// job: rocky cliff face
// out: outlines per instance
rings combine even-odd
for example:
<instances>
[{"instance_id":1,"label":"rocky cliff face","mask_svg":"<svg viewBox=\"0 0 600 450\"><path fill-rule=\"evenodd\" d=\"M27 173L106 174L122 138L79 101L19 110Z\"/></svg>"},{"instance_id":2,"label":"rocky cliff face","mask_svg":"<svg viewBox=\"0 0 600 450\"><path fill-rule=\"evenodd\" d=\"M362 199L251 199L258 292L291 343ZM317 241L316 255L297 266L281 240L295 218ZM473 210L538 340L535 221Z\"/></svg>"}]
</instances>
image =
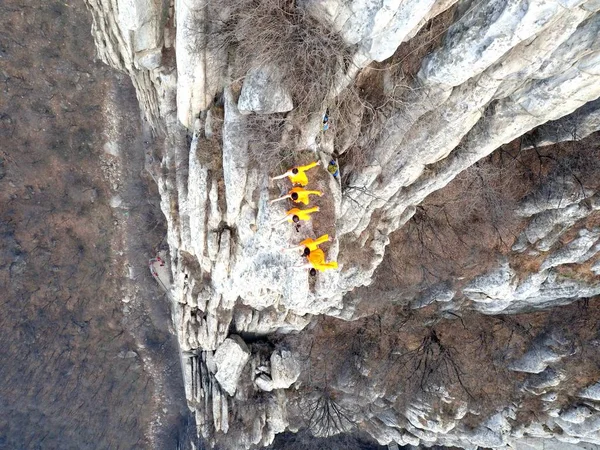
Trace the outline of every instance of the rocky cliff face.
<instances>
[{"instance_id":1,"label":"rocky cliff face","mask_svg":"<svg viewBox=\"0 0 600 450\"><path fill-rule=\"evenodd\" d=\"M583 337L546 329L541 322L524 332L518 345L509 340L499 364L516 374L520 386L485 410L468 389L454 391L466 369L457 366L440 330L464 319L509 314L531 314L600 295L600 235L596 132L600 91L600 3L594 0L468 1L429 0L381 1L297 1L259 0L218 4L196 0L86 0L93 17L93 31L100 58L131 76L141 105L163 148L147 158L147 167L157 182L168 227L173 321L181 346L188 404L195 413L199 432L210 441L246 447L271 444L276 433L307 427L320 436L355 430L366 431L381 444L444 444L466 448L535 445L538 439L600 444L594 373L571 380L571 388L581 385L586 390L559 395L568 370L562 366L588 354L572 342ZM386 285L376 311L367 307L393 259L386 248L396 249L409 230L423 231L432 197L456 189L463 199L473 195L468 186L489 187L497 177L486 178L476 170L486 163L492 174L501 167L491 158L498 153L529 169L527 183L509 171L502 176L526 187L513 193L514 207L501 209L498 217L480 216L493 226L510 216L509 232L499 231L501 245L487 247L485 261L457 264L451 272ZM301 336L326 337L320 317L327 316L353 321L385 316L405 317L425 332L421 345L404 338L390 354L432 358L447 376L431 379L403 401L398 400L410 377L387 386L368 359L354 368L364 380L340 379L354 371L342 367L334 379L314 381ZM291 165L317 159L325 165L333 158L340 164L341 178L320 169L311 173L311 182L326 194L316 201L322 211L298 232L287 226L269 224L285 213L285 207L267 201L287 191L287 183L268 180ZM301 258L280 250L325 232L333 238L326 255L341 267L312 279L294 267ZM583 146L539 153L541 146L590 136ZM450 242L427 245L427 234L419 234L422 252L398 264L426 261L422 251L451 246ZM536 403L541 416L525 421L519 415ZM327 109L332 126L324 132L321 119ZM481 184L463 184L471 173ZM452 255L443 251L436 256L452 260ZM285 335L309 329L288 340ZM425 370L418 364L412 374Z\"/></svg>"}]
</instances>

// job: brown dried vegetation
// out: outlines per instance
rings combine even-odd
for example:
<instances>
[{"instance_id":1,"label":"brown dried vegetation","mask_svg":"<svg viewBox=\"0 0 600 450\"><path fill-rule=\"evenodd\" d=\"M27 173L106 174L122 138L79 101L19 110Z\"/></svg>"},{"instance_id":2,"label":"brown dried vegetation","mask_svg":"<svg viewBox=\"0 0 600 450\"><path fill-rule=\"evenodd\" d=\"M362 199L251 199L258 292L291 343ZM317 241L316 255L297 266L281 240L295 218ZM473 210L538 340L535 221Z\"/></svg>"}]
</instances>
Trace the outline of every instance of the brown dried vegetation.
<instances>
[{"instance_id":1,"label":"brown dried vegetation","mask_svg":"<svg viewBox=\"0 0 600 450\"><path fill-rule=\"evenodd\" d=\"M0 276L2 313L0 317L0 448L18 449L57 448L67 449L150 448L150 426L157 408L153 377L138 354L133 358L129 352L139 351L134 335L136 331L157 360L168 361L167 352L172 349L168 334L156 328L147 314L136 311L124 319L121 287L126 269L120 250L121 237L116 232L116 217L108 202L112 194L102 169L109 170L111 156L103 155L103 101L112 87L120 92L124 104L130 105L131 122L135 124L139 113L131 84L126 78L119 78L100 62L94 63L94 51L88 16L83 3L15 1L10 0L0 3L0 14L3 18L0 42L2 100L0 104ZM156 222L161 233L161 218L139 198L128 219L146 233ZM148 305L157 299L150 277L145 272L136 280L141 291L147 295ZM135 268L144 267L152 247L143 241ZM122 138L133 140L138 132L133 124Z\"/></svg>"},{"instance_id":2,"label":"brown dried vegetation","mask_svg":"<svg viewBox=\"0 0 600 450\"><path fill-rule=\"evenodd\" d=\"M462 421L468 426L475 426L485 417L512 402L520 403L528 397L520 390L528 374L508 371L509 362L523 354L535 338L548 330L562 333L575 345L573 354L565 359L566 389L562 391L561 401L565 401L579 389L596 380L600 371L600 350L598 328L600 323L599 300L595 299L580 305L574 304L549 311L508 316L483 316L474 312L465 313L453 320L434 318L427 309L412 311L397 307L389 307L377 315L351 322L330 318L321 318L313 329L300 338L288 337L286 344L305 357L302 397L309 397L315 393L327 392L327 398L334 399L341 410L338 420L347 420L346 427L332 427L332 431L360 430L362 419L380 408L392 408L401 413L408 404L432 396L436 398L440 389L448 392L451 397L468 402L471 413ZM523 414L540 417L544 414L536 402L524 402ZM311 429L312 408L304 408L303 413L309 420L306 426ZM384 405L375 406L372 402L373 395L384 398ZM343 397L351 391L351 407Z\"/></svg>"}]
</instances>

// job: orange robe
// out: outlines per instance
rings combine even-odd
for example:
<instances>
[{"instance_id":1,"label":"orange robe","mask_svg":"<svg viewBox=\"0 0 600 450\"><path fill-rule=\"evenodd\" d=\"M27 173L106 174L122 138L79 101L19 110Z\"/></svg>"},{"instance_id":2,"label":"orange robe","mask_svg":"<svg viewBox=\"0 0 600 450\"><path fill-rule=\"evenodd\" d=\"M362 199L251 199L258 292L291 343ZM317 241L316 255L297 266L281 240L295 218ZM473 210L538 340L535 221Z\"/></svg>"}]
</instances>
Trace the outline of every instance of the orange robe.
<instances>
[{"instance_id":1,"label":"orange robe","mask_svg":"<svg viewBox=\"0 0 600 450\"><path fill-rule=\"evenodd\" d=\"M288 222L293 223L293 215L297 215L301 221L306 221L310 220L310 215L315 212L319 211L319 207L315 207L303 210L302 210L298 208L292 208L291 210L287 211L287 218Z\"/></svg>"},{"instance_id":2,"label":"orange robe","mask_svg":"<svg viewBox=\"0 0 600 450\"><path fill-rule=\"evenodd\" d=\"M295 187L288 192L289 196L293 193L298 193L298 200L291 200L296 203L302 203L308 206L309 202L309 195L322 195L322 191L312 190L306 190L301 187Z\"/></svg>"},{"instance_id":3,"label":"orange robe","mask_svg":"<svg viewBox=\"0 0 600 450\"><path fill-rule=\"evenodd\" d=\"M291 183L295 185L306 186L308 183L308 178L304 172L316 166L317 166L317 162L313 162L306 165L295 167L299 170L297 174L292 174L288 176Z\"/></svg>"},{"instance_id":4,"label":"orange robe","mask_svg":"<svg viewBox=\"0 0 600 450\"><path fill-rule=\"evenodd\" d=\"M314 240L310 238L304 240L298 245L305 247L310 248L308 249L312 252L316 250L317 250L319 245L328 241L330 237L326 234L321 236L315 240Z\"/></svg>"},{"instance_id":5,"label":"orange robe","mask_svg":"<svg viewBox=\"0 0 600 450\"><path fill-rule=\"evenodd\" d=\"M335 261L325 262L325 255L322 249L317 249L308 254L307 258L311 265L317 270L321 272L325 272L326 270L333 269L337 269L339 264Z\"/></svg>"}]
</instances>

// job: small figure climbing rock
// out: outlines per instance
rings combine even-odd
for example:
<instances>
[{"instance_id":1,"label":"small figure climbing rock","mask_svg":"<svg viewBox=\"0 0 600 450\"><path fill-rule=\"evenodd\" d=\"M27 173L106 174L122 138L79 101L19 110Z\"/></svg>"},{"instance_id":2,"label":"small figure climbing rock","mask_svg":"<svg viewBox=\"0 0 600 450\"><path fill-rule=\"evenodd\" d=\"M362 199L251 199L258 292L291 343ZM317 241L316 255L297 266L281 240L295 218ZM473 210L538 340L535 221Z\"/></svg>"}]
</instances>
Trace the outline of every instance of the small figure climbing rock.
<instances>
[{"instance_id":1,"label":"small figure climbing rock","mask_svg":"<svg viewBox=\"0 0 600 450\"><path fill-rule=\"evenodd\" d=\"M316 239L308 238L300 242L301 243L297 246L285 249L285 251L307 250L308 248L309 252L318 249L319 245L329 241L330 239L329 235L325 234Z\"/></svg>"},{"instance_id":2,"label":"small figure climbing rock","mask_svg":"<svg viewBox=\"0 0 600 450\"><path fill-rule=\"evenodd\" d=\"M319 206L313 207L308 209L302 210L298 208L293 208L288 211L287 212L285 217L273 223L274 226L287 221L291 223L297 223L300 221L306 221L310 220L310 215L315 212L319 211Z\"/></svg>"},{"instance_id":3,"label":"small figure climbing rock","mask_svg":"<svg viewBox=\"0 0 600 450\"><path fill-rule=\"evenodd\" d=\"M323 131L327 131L329 128L329 110L327 109L323 117L322 124L322 129Z\"/></svg>"},{"instance_id":4,"label":"small figure climbing rock","mask_svg":"<svg viewBox=\"0 0 600 450\"><path fill-rule=\"evenodd\" d=\"M272 180L282 179L283 178L288 177L290 181L293 185L306 186L308 183L308 179L305 172L316 166L322 163L318 161L316 162L312 162L306 165L302 166L298 166L291 169L285 173L279 176L273 177Z\"/></svg>"},{"instance_id":5,"label":"small figure climbing rock","mask_svg":"<svg viewBox=\"0 0 600 450\"><path fill-rule=\"evenodd\" d=\"M338 177L339 175L339 167L336 162L336 161L332 159L329 163L327 168L328 172L332 174L334 177Z\"/></svg>"},{"instance_id":6,"label":"small figure climbing rock","mask_svg":"<svg viewBox=\"0 0 600 450\"><path fill-rule=\"evenodd\" d=\"M271 204L279 201L284 200L289 198L295 203L302 203L308 206L309 202L309 195L316 195L321 196L324 194L320 191L314 190L306 190L301 187L294 187L289 191L287 195L281 197L270 201Z\"/></svg>"},{"instance_id":7,"label":"small figure climbing rock","mask_svg":"<svg viewBox=\"0 0 600 450\"><path fill-rule=\"evenodd\" d=\"M303 254L307 259L309 263L297 267L302 269L309 268L309 272L311 276L315 276L317 271L324 272L331 269L337 269L339 264L335 261L325 262L325 254L323 250L317 248L316 250L310 251L307 246Z\"/></svg>"}]
</instances>

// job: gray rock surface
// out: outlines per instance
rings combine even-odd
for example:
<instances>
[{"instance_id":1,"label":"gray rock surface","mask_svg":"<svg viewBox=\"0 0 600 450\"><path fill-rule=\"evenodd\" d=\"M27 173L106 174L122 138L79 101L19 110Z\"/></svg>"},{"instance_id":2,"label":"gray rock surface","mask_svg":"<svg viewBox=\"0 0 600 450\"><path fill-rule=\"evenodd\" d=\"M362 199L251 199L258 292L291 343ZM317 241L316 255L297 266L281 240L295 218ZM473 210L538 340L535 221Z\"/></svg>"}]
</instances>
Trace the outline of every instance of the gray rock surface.
<instances>
[{"instance_id":1,"label":"gray rock surface","mask_svg":"<svg viewBox=\"0 0 600 450\"><path fill-rule=\"evenodd\" d=\"M579 237L575 239L558 251L549 256L542 264L540 269L544 270L563 264L585 261L584 255L588 255L588 252L597 241L600 236L600 229L591 230L583 229L579 233Z\"/></svg>"},{"instance_id":2,"label":"gray rock surface","mask_svg":"<svg viewBox=\"0 0 600 450\"><path fill-rule=\"evenodd\" d=\"M531 147L535 146L539 147L561 142L580 140L599 130L600 130L600 100L596 100L586 104L571 114L555 121L548 122L537 129L535 135L531 137L531 141L527 147Z\"/></svg>"},{"instance_id":3,"label":"gray rock surface","mask_svg":"<svg viewBox=\"0 0 600 450\"><path fill-rule=\"evenodd\" d=\"M582 406L571 407L559 415L560 419L568 422L578 424L583 423L587 419L593 415L593 411L587 407L582 405Z\"/></svg>"},{"instance_id":4,"label":"gray rock surface","mask_svg":"<svg viewBox=\"0 0 600 450\"><path fill-rule=\"evenodd\" d=\"M555 352L551 349L546 347L539 347L541 348L536 348L529 351L520 359L511 364L510 368L514 371L533 373L537 374L545 370L548 364L556 362L561 359L560 355Z\"/></svg>"},{"instance_id":5,"label":"gray rock surface","mask_svg":"<svg viewBox=\"0 0 600 450\"><path fill-rule=\"evenodd\" d=\"M586 388L578 393L579 397L597 401L600 401L600 383L596 383L596 384L591 385Z\"/></svg>"},{"instance_id":6,"label":"gray rock surface","mask_svg":"<svg viewBox=\"0 0 600 450\"><path fill-rule=\"evenodd\" d=\"M287 389L297 380L301 372L301 364L289 350L281 350L272 353L271 358L271 373L274 389Z\"/></svg>"},{"instance_id":7,"label":"gray rock surface","mask_svg":"<svg viewBox=\"0 0 600 450\"><path fill-rule=\"evenodd\" d=\"M230 396L234 395L236 390L238 381L245 366L250 356L250 353L245 343L239 336L231 335L217 349L214 355L214 360L217 370L215 377L221 386Z\"/></svg>"},{"instance_id":8,"label":"gray rock surface","mask_svg":"<svg viewBox=\"0 0 600 450\"><path fill-rule=\"evenodd\" d=\"M228 8L212 8L210 2L198 2L194 0L177 0L175 6L175 18L177 25L177 31L175 45L177 64L177 88L176 95L178 120L186 127L192 128L195 119L201 111L205 111L211 104L215 95L222 89L227 57L226 50L223 46L213 45L211 36L217 36L221 31L221 27L226 21L228 13Z\"/></svg>"},{"instance_id":9,"label":"gray rock surface","mask_svg":"<svg viewBox=\"0 0 600 450\"><path fill-rule=\"evenodd\" d=\"M318 1L314 0L304 0L299 2L315 16L331 25L349 45L358 45L360 52L364 54L362 66L367 65L370 60L382 61L391 56L408 35L419 25L423 25L423 21L431 10L438 12L450 6L448 1L437 2L442 6L435 8L436 0L411 0L403 2L395 1L391 2L381 1L358 0L350 2L339 0Z\"/></svg>"},{"instance_id":10,"label":"gray rock surface","mask_svg":"<svg viewBox=\"0 0 600 450\"><path fill-rule=\"evenodd\" d=\"M164 139L162 154L151 173L157 184L167 225L174 328L185 356L183 360L187 404L195 413L199 432L212 444L223 438L241 448L269 444L290 425L287 417L303 368L300 355L245 344L239 336L230 336L231 329L259 337L301 331L319 314L353 320L356 306L344 294L370 284L385 255L391 234L406 225L422 201L494 150L543 124L567 123L554 138L546 138L547 128L539 128L538 146L551 139L563 140L573 126L584 134L597 128L597 100L600 95L600 4L595 0L492 0L459 3L455 20L442 40L421 63L416 80L406 78L403 97L378 110L369 124L361 124L365 106L357 102L353 126L362 132L347 133L341 144L332 130L322 133L322 115L356 79L367 75L371 61L385 61L407 40L408 57L416 52L409 39L426 30L426 23L454 4L454 0L325 0L303 0L296 3L342 38L355 53L346 70L332 79L327 105L298 121L290 95L277 77L277 68L258 68L248 73L240 92L227 75L233 72L227 48L212 38L226 29L230 8L189 0L176 0L172 5L158 0L86 0L93 17L93 33L101 60L130 75L146 118ZM521 313L563 305L600 294L600 280L585 276L564 274L563 266L588 264L597 276L600 229L583 227L575 239L568 231L600 208L595 189L581 189L575 178L563 177L522 198L516 212L527 222L512 248L516 253L540 255L541 265L525 273L509 257L498 255L496 264L460 280L458 288L442 281L421 294L405 294L412 308L437 307L449 314L466 307L485 314ZM348 374L337 382L353 418L381 444L505 448L539 448L539 441L559 449L599 443L600 419L593 403L600 400L593 385L579 393L582 404L562 404L555 398L547 418L523 427L514 426L516 404L483 418L474 430L460 424L468 409L460 400L443 395L442 405L426 396L397 412L373 385L356 394L356 379ZM324 230L307 223L298 234L287 226L271 227L270 222L286 213L283 204L269 205L268 200L289 188L287 181L269 184L269 174L249 156L248 112L264 114L289 111L285 137L299 159L329 161L330 155L360 149L361 155L342 169L342 184L321 169L315 169L327 198L327 231L336 238L327 246L328 259L340 261L340 269L322 274L313 283L303 271L289 269L303 260L281 249ZM540 337L523 355L512 360L511 370L528 374L519 386L524 395L544 396L557 390L565 378L561 365L574 348L560 335L550 334ZM265 402L250 405L245 401L260 393ZM369 380L369 367L362 367L358 375ZM229 422L240 417L245 426ZM185 138L189 130L193 132L191 143Z\"/></svg>"},{"instance_id":11,"label":"gray rock surface","mask_svg":"<svg viewBox=\"0 0 600 450\"><path fill-rule=\"evenodd\" d=\"M528 376L523 388L527 391L531 392L536 395L544 394L548 388L556 388L565 378L564 374L550 367L548 367L541 372ZM546 362L550 363L554 361L547 360ZM543 361L541 365L545 365Z\"/></svg>"},{"instance_id":12,"label":"gray rock surface","mask_svg":"<svg viewBox=\"0 0 600 450\"><path fill-rule=\"evenodd\" d=\"M277 69L264 67L250 70L246 76L244 81L238 102L238 109L243 114L248 114L252 112L260 114L267 114L292 111L293 107L293 103L291 95L284 85Z\"/></svg>"}]
</instances>

